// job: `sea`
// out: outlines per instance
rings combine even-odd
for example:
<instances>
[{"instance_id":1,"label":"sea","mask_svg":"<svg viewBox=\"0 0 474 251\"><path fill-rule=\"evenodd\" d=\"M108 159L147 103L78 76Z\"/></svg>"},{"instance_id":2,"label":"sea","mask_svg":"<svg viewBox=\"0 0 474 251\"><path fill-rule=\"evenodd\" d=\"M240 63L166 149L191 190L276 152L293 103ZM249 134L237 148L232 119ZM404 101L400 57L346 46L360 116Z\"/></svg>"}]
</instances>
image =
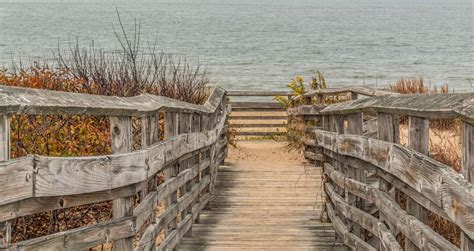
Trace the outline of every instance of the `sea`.
<instances>
[{"instance_id":1,"label":"sea","mask_svg":"<svg viewBox=\"0 0 474 251\"><path fill-rule=\"evenodd\" d=\"M364 85L382 88L403 78L423 78L426 85L439 86L447 84L455 92L474 91L474 12L472 0L231 0L59 0L54 1L38 0L34 1L0 0L0 67L10 67L21 62L23 66L38 61L54 61L58 50L66 51L77 42L85 48L92 43L106 51L115 51L121 47L113 32L120 28L117 15L119 13L125 29L132 31L136 22L141 26L141 42L145 47L155 43L159 50L186 59L192 65L202 64L206 68L212 83L221 85L228 89L263 90L285 90L288 82L296 76L302 76L307 82L319 71L323 73L330 87Z\"/></svg>"}]
</instances>

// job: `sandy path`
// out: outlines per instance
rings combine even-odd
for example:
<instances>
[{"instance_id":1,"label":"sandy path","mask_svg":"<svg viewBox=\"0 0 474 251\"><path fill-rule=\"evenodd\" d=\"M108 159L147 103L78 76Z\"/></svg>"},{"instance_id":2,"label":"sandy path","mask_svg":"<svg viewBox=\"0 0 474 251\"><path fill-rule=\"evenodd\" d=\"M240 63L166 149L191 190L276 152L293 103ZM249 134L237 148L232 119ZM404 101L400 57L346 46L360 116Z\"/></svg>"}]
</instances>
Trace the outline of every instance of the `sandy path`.
<instances>
[{"instance_id":1,"label":"sandy path","mask_svg":"<svg viewBox=\"0 0 474 251\"><path fill-rule=\"evenodd\" d=\"M302 155L294 151L290 151L288 150L286 141L262 140L256 141L237 141L237 147L229 146L229 152L226 161L226 165L237 166L258 166L264 168L273 167L276 163L279 165L305 165L307 162Z\"/></svg>"}]
</instances>

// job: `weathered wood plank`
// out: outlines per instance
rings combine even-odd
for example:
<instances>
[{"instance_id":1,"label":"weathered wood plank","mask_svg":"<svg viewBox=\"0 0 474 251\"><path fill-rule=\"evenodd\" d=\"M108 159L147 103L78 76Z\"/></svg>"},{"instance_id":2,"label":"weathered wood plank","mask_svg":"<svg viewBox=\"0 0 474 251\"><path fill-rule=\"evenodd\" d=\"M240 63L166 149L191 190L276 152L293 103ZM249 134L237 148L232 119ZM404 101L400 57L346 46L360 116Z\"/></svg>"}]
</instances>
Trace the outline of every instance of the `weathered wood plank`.
<instances>
[{"instance_id":1,"label":"weathered wood plank","mask_svg":"<svg viewBox=\"0 0 474 251\"><path fill-rule=\"evenodd\" d=\"M336 95L340 94L349 93L360 94L366 96L375 96L394 95L398 95L395 93L364 86L349 86L351 87L332 88L322 89L312 90L308 92L304 95L306 97L324 95Z\"/></svg>"},{"instance_id":2,"label":"weathered wood plank","mask_svg":"<svg viewBox=\"0 0 474 251\"><path fill-rule=\"evenodd\" d=\"M400 145L367 138L362 136L350 135L338 135L334 133L320 130L316 130L315 133L319 145L331 151L363 160L372 164L396 177L415 190L420 193L434 204L442 208L445 213L472 238L474 235L474 219L473 215L474 209L474 189L473 185L464 180L462 176L449 167L406 147ZM363 149L372 149L367 151Z\"/></svg>"},{"instance_id":3,"label":"weathered wood plank","mask_svg":"<svg viewBox=\"0 0 474 251\"><path fill-rule=\"evenodd\" d=\"M0 161L4 161L10 159L10 119L8 115L0 115Z\"/></svg>"},{"instance_id":4,"label":"weathered wood plank","mask_svg":"<svg viewBox=\"0 0 474 251\"><path fill-rule=\"evenodd\" d=\"M396 143L400 141L399 130L400 127L398 118L396 115L381 113L377 113L377 139L388 142ZM396 192L395 188L392 188L392 184L383 178L379 178L379 189L390 194L391 198L395 200ZM397 236L397 231L394 225L388 224L392 235ZM379 212L379 217L381 221L385 221L385 217L383 213ZM387 250L382 244L380 247L381 250Z\"/></svg>"},{"instance_id":5,"label":"weathered wood plank","mask_svg":"<svg viewBox=\"0 0 474 251\"><path fill-rule=\"evenodd\" d=\"M458 117L467 122L473 124L474 122L474 102L473 93L457 93L455 94L434 94L414 95L394 95L384 96L345 102L330 105L321 111L322 115L341 114L346 114L350 113L371 111L387 113L399 115L406 115L425 118L444 119L450 119Z\"/></svg>"},{"instance_id":6,"label":"weathered wood plank","mask_svg":"<svg viewBox=\"0 0 474 251\"><path fill-rule=\"evenodd\" d=\"M364 185L353 185L350 190L359 190L358 193L363 193L374 202L378 209L386 216L386 220L397 227L403 234L419 248L423 250L432 250L437 248L437 250L460 250L437 233L428 226L421 222L416 218L405 212L390 196L385 193L380 191L375 187ZM343 184L361 184L356 181L348 178L346 178Z\"/></svg>"},{"instance_id":7,"label":"weathered wood plank","mask_svg":"<svg viewBox=\"0 0 474 251\"><path fill-rule=\"evenodd\" d=\"M289 96L293 95L293 92L289 91L277 91L257 90L253 90L249 91L245 90L228 90L227 92L227 96L248 96L246 97L253 96L261 96L259 97L268 96L273 96L271 97L278 96Z\"/></svg>"},{"instance_id":8,"label":"weathered wood plank","mask_svg":"<svg viewBox=\"0 0 474 251\"><path fill-rule=\"evenodd\" d=\"M31 159L26 161L25 166L21 165L17 165L19 161L9 162L8 164L2 163L10 159L10 117L7 115L0 115L0 187L2 187L2 191L0 194L6 200L18 200L32 195L32 188L30 191L30 185L32 185L33 171ZM0 222L0 247L11 242L12 226L10 221Z\"/></svg>"},{"instance_id":9,"label":"weathered wood plank","mask_svg":"<svg viewBox=\"0 0 474 251\"><path fill-rule=\"evenodd\" d=\"M35 170L33 162L34 157L26 157L22 158L5 161L0 161L0 197L2 201L2 204L6 204L24 199L29 198L33 196L33 186L34 180Z\"/></svg>"},{"instance_id":10,"label":"weathered wood plank","mask_svg":"<svg viewBox=\"0 0 474 251\"><path fill-rule=\"evenodd\" d=\"M179 113L173 113L169 112L165 114L165 129L164 133L165 139L169 139L175 137L179 134L179 126L180 128L179 122L180 118ZM178 201L178 197L177 192L178 188L174 189L166 199L164 203L165 208L168 210L174 205L176 205ZM165 170L164 177L166 182L175 177L176 177L179 171L178 168L177 163L170 166ZM174 213L170 220L166 222L166 226L163 231L165 236L168 236L171 229L176 228L177 224L176 216L178 212ZM157 234L155 231L153 234L153 244L154 246L154 241ZM170 147L168 151L171 152L173 149Z\"/></svg>"},{"instance_id":11,"label":"weathered wood plank","mask_svg":"<svg viewBox=\"0 0 474 251\"><path fill-rule=\"evenodd\" d=\"M172 250L176 247L179 242L191 229L193 223L197 218L208 202L209 198L207 195L202 201L195 205L193 207L190 214L189 214L181 221L176 230L171 233L169 237L162 242L158 248L158 250Z\"/></svg>"},{"instance_id":12,"label":"weathered wood plank","mask_svg":"<svg viewBox=\"0 0 474 251\"><path fill-rule=\"evenodd\" d=\"M355 250L366 250L375 251L376 249L371 246L355 235L350 232L349 231L346 227L342 221L336 214L331 204L330 203L326 203L326 207L328 216L333 224L337 232L346 245L350 247Z\"/></svg>"},{"instance_id":13,"label":"weathered wood plank","mask_svg":"<svg viewBox=\"0 0 474 251\"><path fill-rule=\"evenodd\" d=\"M424 118L409 116L409 147L427 156L429 155L429 120ZM408 213L414 216L424 223L427 223L428 217L428 212L420 205L413 200L408 197L407 202L406 209ZM409 251L415 250L419 250L412 242L408 241L405 244L405 249Z\"/></svg>"},{"instance_id":14,"label":"weathered wood plank","mask_svg":"<svg viewBox=\"0 0 474 251\"><path fill-rule=\"evenodd\" d=\"M213 88L209 97L204 105L198 105L180 101L169 98L147 94L134 97L121 97L94 95L66 92L52 91L18 87L12 87L0 85L0 114L16 113L27 114L64 114L77 115L84 114L98 116L139 116L156 113L162 110L171 111L192 112L205 113L209 114L214 112L225 94L225 92L222 88L218 87Z\"/></svg>"},{"instance_id":15,"label":"weathered wood plank","mask_svg":"<svg viewBox=\"0 0 474 251\"><path fill-rule=\"evenodd\" d=\"M305 150L304 155L305 158L317 161L319 161L323 162L324 160L324 155L315 153L310 151L306 151Z\"/></svg>"},{"instance_id":16,"label":"weathered wood plank","mask_svg":"<svg viewBox=\"0 0 474 251\"><path fill-rule=\"evenodd\" d=\"M0 221L10 220L15 218L42 212L73 207L88 204L117 199L123 197L131 196L136 194L147 186L148 180L147 181L138 183L115 189L107 190L91 193L63 196L52 196L37 198L31 196L27 199L20 200L13 203L0 206Z\"/></svg>"},{"instance_id":17,"label":"weathered wood plank","mask_svg":"<svg viewBox=\"0 0 474 251\"><path fill-rule=\"evenodd\" d=\"M474 126L467 123L463 123L462 142L462 173L465 179L472 184L474 181ZM461 250L465 251L470 250L474 250L474 238L470 237L465 233L461 233Z\"/></svg>"},{"instance_id":18,"label":"weathered wood plank","mask_svg":"<svg viewBox=\"0 0 474 251\"><path fill-rule=\"evenodd\" d=\"M352 135L363 135L363 113L355 113L346 115L346 120L348 125L344 133ZM364 168L355 168L349 165L345 165L343 164L347 177L352 178L362 183L366 183L366 172ZM365 201L361 198L352 196L351 191L345 188L346 198L347 202L361 209L365 209ZM358 225L354 224L353 229L353 233L359 237L364 238L364 234L362 230ZM339 123L334 123L334 128L336 132L344 129L344 125L343 121L339 121ZM336 116L332 116L334 121L336 120Z\"/></svg>"},{"instance_id":19,"label":"weathered wood plank","mask_svg":"<svg viewBox=\"0 0 474 251\"><path fill-rule=\"evenodd\" d=\"M292 108L288 108L286 111L289 116L296 116L315 115L320 115L320 111L326 107L320 104L316 104L314 105L304 105Z\"/></svg>"},{"instance_id":20,"label":"weathered wood plank","mask_svg":"<svg viewBox=\"0 0 474 251\"><path fill-rule=\"evenodd\" d=\"M218 128L205 132L199 132L181 135L169 140L161 142L150 147L145 150L136 151L132 153L111 155L109 156L85 157L66 158L50 157L38 157L37 167L38 171L35 181L35 197L54 196L62 196L95 192L113 189L145 181L157 173L163 170L166 165L185 154L208 146L215 143L219 135L219 128L222 128L224 121L221 121ZM0 205L6 204L0 197Z\"/></svg>"},{"instance_id":21,"label":"weathered wood plank","mask_svg":"<svg viewBox=\"0 0 474 251\"><path fill-rule=\"evenodd\" d=\"M327 193L330 197L337 211L342 213L345 217L350 219L369 231L373 234L378 237L383 247L387 250L402 250L402 249L395 238L388 230L386 226L375 217L357 208L346 203L340 195L336 193L333 186L329 183L325 183L325 186Z\"/></svg>"},{"instance_id":22,"label":"weathered wood plank","mask_svg":"<svg viewBox=\"0 0 474 251\"><path fill-rule=\"evenodd\" d=\"M132 121L131 117L110 117L110 130L112 150L115 153L126 153L132 151L132 136L133 138L132 129ZM113 219L117 220L126 217L132 216L133 212L133 195L128 197L120 198L114 200L112 208L113 215ZM113 249L119 251L123 251L132 250L133 246L133 238L125 238L117 240L114 243ZM66 184L70 182L69 180L66 180Z\"/></svg>"},{"instance_id":23,"label":"weathered wood plank","mask_svg":"<svg viewBox=\"0 0 474 251\"><path fill-rule=\"evenodd\" d=\"M201 164L189 169L178 177L168 182L161 185L158 191L150 193L145 200L136 207L133 212L133 217L128 217L116 220L110 222L97 224L66 231L55 234L37 238L30 240L13 244L9 247L13 250L49 250L56 247L59 250L70 250L83 249L99 245L107 241L112 241L127 237L133 236L138 231L145 221L151 214L159 198L163 198L168 196L171 190L176 189L181 185L192 178L191 171L195 174L205 165ZM203 189L205 185L209 184L209 177L205 177L200 185L193 190L193 192L179 200L179 204L177 204L175 214L186 207L191 203L193 199L198 193L198 189Z\"/></svg>"},{"instance_id":24,"label":"weathered wood plank","mask_svg":"<svg viewBox=\"0 0 474 251\"><path fill-rule=\"evenodd\" d=\"M134 250L150 250L151 246L154 245L153 237L157 235L163 228L165 226L175 219L177 214L181 211L188 207L198 193L204 189L208 185L210 181L209 176L206 176L201 183L194 185L192 189L187 193L178 199L176 203L171 204L168 208L157 217L156 221L148 226L139 242ZM207 203L209 198L209 194L207 194L202 197L202 203ZM166 238L173 238L172 233L174 232L169 232Z\"/></svg>"},{"instance_id":25,"label":"weathered wood plank","mask_svg":"<svg viewBox=\"0 0 474 251\"><path fill-rule=\"evenodd\" d=\"M114 241L133 236L135 234L134 219L133 217L127 217L103 223L100 223L65 231L50 235L16 243L9 246L9 250L35 251L44 250L78 250L90 248L104 243L107 241Z\"/></svg>"},{"instance_id":26,"label":"weathered wood plank","mask_svg":"<svg viewBox=\"0 0 474 251\"><path fill-rule=\"evenodd\" d=\"M438 234L428 226L421 222L416 218L408 214L394 201L386 194L373 189L376 192L375 199L376 206L382 211L389 221L397 227L405 236L409 240L417 247L422 250L459 250L458 248Z\"/></svg>"}]
</instances>

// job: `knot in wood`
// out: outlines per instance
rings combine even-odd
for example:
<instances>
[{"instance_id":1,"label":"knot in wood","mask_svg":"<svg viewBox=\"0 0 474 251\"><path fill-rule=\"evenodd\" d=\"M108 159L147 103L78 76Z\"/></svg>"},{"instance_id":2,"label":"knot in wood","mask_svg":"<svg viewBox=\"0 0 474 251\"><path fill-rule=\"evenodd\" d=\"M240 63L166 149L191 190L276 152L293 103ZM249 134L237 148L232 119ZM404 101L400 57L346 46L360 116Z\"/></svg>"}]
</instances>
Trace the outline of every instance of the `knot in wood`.
<instances>
[{"instance_id":1,"label":"knot in wood","mask_svg":"<svg viewBox=\"0 0 474 251\"><path fill-rule=\"evenodd\" d=\"M114 126L113 131L115 135L120 135L121 132L119 127L118 126Z\"/></svg>"},{"instance_id":2,"label":"knot in wood","mask_svg":"<svg viewBox=\"0 0 474 251\"><path fill-rule=\"evenodd\" d=\"M149 157L146 157L145 160L146 168L144 169L149 170L150 168L149 161Z\"/></svg>"}]
</instances>

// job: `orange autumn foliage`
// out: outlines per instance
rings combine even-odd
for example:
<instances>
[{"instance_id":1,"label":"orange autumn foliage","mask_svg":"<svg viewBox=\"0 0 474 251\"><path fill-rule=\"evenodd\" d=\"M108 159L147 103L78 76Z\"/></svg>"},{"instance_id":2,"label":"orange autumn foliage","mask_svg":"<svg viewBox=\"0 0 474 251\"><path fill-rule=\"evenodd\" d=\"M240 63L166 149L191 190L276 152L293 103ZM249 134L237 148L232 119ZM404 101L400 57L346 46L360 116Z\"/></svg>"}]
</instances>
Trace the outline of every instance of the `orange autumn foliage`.
<instances>
[{"instance_id":1,"label":"orange autumn foliage","mask_svg":"<svg viewBox=\"0 0 474 251\"><path fill-rule=\"evenodd\" d=\"M76 116L61 115L13 115L11 121L11 146L12 158L16 158L24 156L28 154L38 154L50 156L86 156L106 154L111 152L109 144L108 119L104 117ZM72 92L88 93L81 87L80 80L72 77L65 70L55 69L51 69L46 65L36 64L28 69L22 69L17 72L8 72L6 69L0 70L0 83L4 85Z\"/></svg>"}]
</instances>

